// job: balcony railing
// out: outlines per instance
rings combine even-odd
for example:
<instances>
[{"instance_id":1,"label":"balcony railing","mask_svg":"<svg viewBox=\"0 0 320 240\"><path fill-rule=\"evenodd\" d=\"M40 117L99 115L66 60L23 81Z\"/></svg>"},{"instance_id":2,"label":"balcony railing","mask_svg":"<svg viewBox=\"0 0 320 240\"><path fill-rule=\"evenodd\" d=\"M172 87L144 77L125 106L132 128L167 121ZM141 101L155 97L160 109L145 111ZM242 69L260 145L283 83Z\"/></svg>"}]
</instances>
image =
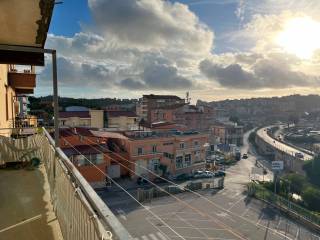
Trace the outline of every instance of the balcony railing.
<instances>
[{"instance_id":1,"label":"balcony railing","mask_svg":"<svg viewBox=\"0 0 320 240\"><path fill-rule=\"evenodd\" d=\"M35 157L41 159L44 163L50 188L51 199L57 218L59 222L62 234L65 240L96 240L119 239L123 240L132 239L130 235L110 210L71 162L68 157L64 154L60 148L55 148L53 140L44 128L42 133L36 134L25 138L15 139L4 137L0 137L0 165L10 162L20 162L27 161Z\"/></svg>"}]
</instances>

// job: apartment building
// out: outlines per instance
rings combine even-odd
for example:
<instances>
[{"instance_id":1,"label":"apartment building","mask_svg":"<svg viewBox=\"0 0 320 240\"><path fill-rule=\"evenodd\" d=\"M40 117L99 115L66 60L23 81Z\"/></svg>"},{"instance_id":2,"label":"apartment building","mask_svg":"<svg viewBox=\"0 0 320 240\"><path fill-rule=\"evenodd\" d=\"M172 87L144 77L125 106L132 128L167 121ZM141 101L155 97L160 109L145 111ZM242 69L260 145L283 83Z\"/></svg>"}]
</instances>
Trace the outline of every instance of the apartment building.
<instances>
[{"instance_id":1,"label":"apartment building","mask_svg":"<svg viewBox=\"0 0 320 240\"><path fill-rule=\"evenodd\" d=\"M216 123L215 125L211 126L210 131L209 131L211 136L212 135L220 140L220 143L227 144L234 144L238 146L244 145L243 144L243 126L238 126L237 124L229 123Z\"/></svg>"},{"instance_id":2,"label":"apartment building","mask_svg":"<svg viewBox=\"0 0 320 240\"><path fill-rule=\"evenodd\" d=\"M104 111L102 110L95 110L91 109L88 111L70 111L60 112L59 115L59 126L62 127L84 127L99 128L103 128L104 126Z\"/></svg>"},{"instance_id":3,"label":"apartment building","mask_svg":"<svg viewBox=\"0 0 320 240\"><path fill-rule=\"evenodd\" d=\"M112 141L121 149L122 164L125 164L131 171L126 170L124 166L119 166L122 172L134 178L141 175L147 178L152 179L156 177L150 171L159 175L178 175L184 173L189 173L195 170L205 168L206 148L208 140L208 135L195 132L175 132L169 131L165 132L143 131L128 131L120 133L118 137L114 136ZM126 161L122 158L125 158L129 161Z\"/></svg>"},{"instance_id":4,"label":"apartment building","mask_svg":"<svg viewBox=\"0 0 320 240\"><path fill-rule=\"evenodd\" d=\"M139 120L143 119L147 122L150 123L152 122L151 115L151 110L154 109L160 108L166 106L166 107L174 105L186 104L186 103L185 99L183 99L177 96L173 95L157 95L151 94L149 95L143 95L142 99L140 99L138 104L136 108L136 111L139 118Z\"/></svg>"},{"instance_id":5,"label":"apartment building","mask_svg":"<svg viewBox=\"0 0 320 240\"><path fill-rule=\"evenodd\" d=\"M135 112L129 111L114 110L110 110L108 111L104 111L104 127L107 128L111 128L121 130L136 130L138 127L137 116Z\"/></svg>"},{"instance_id":6,"label":"apartment building","mask_svg":"<svg viewBox=\"0 0 320 240\"><path fill-rule=\"evenodd\" d=\"M150 110L151 114L150 113L151 124L157 122L161 121L168 122L172 122L186 126L187 129L200 130L209 130L210 125L214 123L214 112L211 107L199 106L200 107L193 105L181 103L167 106L166 105L154 108Z\"/></svg>"},{"instance_id":7,"label":"apartment building","mask_svg":"<svg viewBox=\"0 0 320 240\"><path fill-rule=\"evenodd\" d=\"M88 182L94 187L105 186L105 173L110 165L110 159L109 155L110 151L108 149L107 140L104 138L96 136L87 128L65 128L60 130L60 147L63 151L69 158L74 165ZM90 162L87 160L89 158Z\"/></svg>"}]
</instances>

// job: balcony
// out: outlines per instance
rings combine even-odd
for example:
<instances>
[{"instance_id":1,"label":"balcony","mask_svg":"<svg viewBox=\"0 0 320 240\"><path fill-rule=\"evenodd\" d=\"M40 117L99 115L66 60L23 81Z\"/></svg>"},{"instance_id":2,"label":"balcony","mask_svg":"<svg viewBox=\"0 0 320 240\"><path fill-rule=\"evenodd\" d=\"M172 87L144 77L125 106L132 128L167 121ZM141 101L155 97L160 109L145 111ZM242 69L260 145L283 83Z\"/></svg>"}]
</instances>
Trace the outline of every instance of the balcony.
<instances>
[{"instance_id":1,"label":"balcony","mask_svg":"<svg viewBox=\"0 0 320 240\"><path fill-rule=\"evenodd\" d=\"M14 88L17 94L33 94L34 90L36 86L36 75L32 67L31 70L25 70L21 72L19 72L15 69L10 68L8 74L8 82L11 87Z\"/></svg>"},{"instance_id":2,"label":"balcony","mask_svg":"<svg viewBox=\"0 0 320 240\"><path fill-rule=\"evenodd\" d=\"M15 139L0 136L0 165L7 168L1 169L0 180L1 215L6 216L0 219L0 239L54 239L101 240L114 239L133 239L130 235L75 167L60 148L55 148L51 137L44 128L42 133L23 138ZM35 157L39 158L42 164L38 167L29 168L28 162ZM9 168L14 164L15 168Z\"/></svg>"}]
</instances>

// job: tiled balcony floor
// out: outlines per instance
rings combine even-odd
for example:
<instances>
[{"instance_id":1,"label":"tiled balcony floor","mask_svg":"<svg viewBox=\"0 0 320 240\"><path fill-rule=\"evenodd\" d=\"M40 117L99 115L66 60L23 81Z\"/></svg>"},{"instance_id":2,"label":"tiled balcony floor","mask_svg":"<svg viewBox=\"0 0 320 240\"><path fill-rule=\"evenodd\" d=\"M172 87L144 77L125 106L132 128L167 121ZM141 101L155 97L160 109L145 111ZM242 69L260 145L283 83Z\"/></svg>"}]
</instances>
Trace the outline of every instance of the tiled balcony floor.
<instances>
[{"instance_id":1,"label":"tiled balcony floor","mask_svg":"<svg viewBox=\"0 0 320 240\"><path fill-rule=\"evenodd\" d=\"M50 200L49 186L46 177L44 165L43 164L37 169L31 170L21 169L17 170L11 169L0 169L0 240L12 240L16 239L35 240L63 240L59 225L54 213Z\"/></svg>"}]
</instances>

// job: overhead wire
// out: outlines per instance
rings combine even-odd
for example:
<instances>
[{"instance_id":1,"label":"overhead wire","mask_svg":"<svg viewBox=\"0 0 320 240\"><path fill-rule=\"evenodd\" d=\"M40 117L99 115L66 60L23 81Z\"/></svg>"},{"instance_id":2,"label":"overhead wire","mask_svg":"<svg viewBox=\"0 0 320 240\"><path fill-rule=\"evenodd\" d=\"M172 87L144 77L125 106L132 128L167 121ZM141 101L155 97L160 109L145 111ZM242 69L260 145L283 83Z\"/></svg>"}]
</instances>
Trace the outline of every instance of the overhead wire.
<instances>
[{"instance_id":1,"label":"overhead wire","mask_svg":"<svg viewBox=\"0 0 320 240\"><path fill-rule=\"evenodd\" d=\"M229 232L233 235L241 239L246 239L239 233L237 233L227 225L221 221L217 219L206 213L205 213L179 198L153 182L146 178L144 178L146 181L160 190L164 192L175 199L179 202L183 204L187 207L198 213L200 215L204 217L207 217L211 219L219 225L222 226ZM105 155L115 161L120 165L125 168L129 171L138 176L143 178L143 177L135 173L132 169L113 158L109 155L103 152L97 148L91 145L87 145L89 146L97 151L101 153L105 156ZM87 138L89 142L95 143L96 146L98 144L88 138ZM101 148L112 152L114 151L112 151L99 145ZM178 188L182 188L180 186L174 183L174 185L180 187ZM72 134L76 136L76 134L72 133Z\"/></svg>"},{"instance_id":2,"label":"overhead wire","mask_svg":"<svg viewBox=\"0 0 320 240\"><path fill-rule=\"evenodd\" d=\"M116 152L104 147L99 144L98 144L102 149L107 150L111 152L123 160L129 163L136 165L136 166L145 170L156 177L161 179L180 188L180 186L174 182L155 173L149 169L143 166L138 165L136 162L128 160ZM241 216L237 215L231 211L220 206L201 194L192 190L188 188L185 188L185 190L193 194L194 194L200 198L211 204L222 211L230 213L230 214L240 218L245 221L249 223L254 224L254 223L245 218ZM289 239L288 237L272 229L267 227L260 224L257 224L260 226L270 230L276 234L278 234L284 237ZM78 135L82 136L92 143L96 143L86 136L84 136L80 134L74 134L70 129L69 131L74 135ZM114 159L112 159L118 162L118 163L120 162ZM230 227L226 225L224 225L228 228ZM143 178L147 180L149 179ZM211 217L213 216L208 215ZM234 230L229 230L232 231Z\"/></svg>"},{"instance_id":3,"label":"overhead wire","mask_svg":"<svg viewBox=\"0 0 320 240\"><path fill-rule=\"evenodd\" d=\"M136 202L146 210L150 213L157 219L165 225L180 238L185 240L187 240L172 228L162 219L156 214L137 200L134 196L125 189L118 183L104 172L100 169L90 160L84 155L73 145L63 137L61 138L63 138L65 142L67 142L70 147L71 147L77 152L81 155L94 167L111 181L118 187L121 189ZM88 146L90 146L89 144Z\"/></svg>"}]
</instances>

